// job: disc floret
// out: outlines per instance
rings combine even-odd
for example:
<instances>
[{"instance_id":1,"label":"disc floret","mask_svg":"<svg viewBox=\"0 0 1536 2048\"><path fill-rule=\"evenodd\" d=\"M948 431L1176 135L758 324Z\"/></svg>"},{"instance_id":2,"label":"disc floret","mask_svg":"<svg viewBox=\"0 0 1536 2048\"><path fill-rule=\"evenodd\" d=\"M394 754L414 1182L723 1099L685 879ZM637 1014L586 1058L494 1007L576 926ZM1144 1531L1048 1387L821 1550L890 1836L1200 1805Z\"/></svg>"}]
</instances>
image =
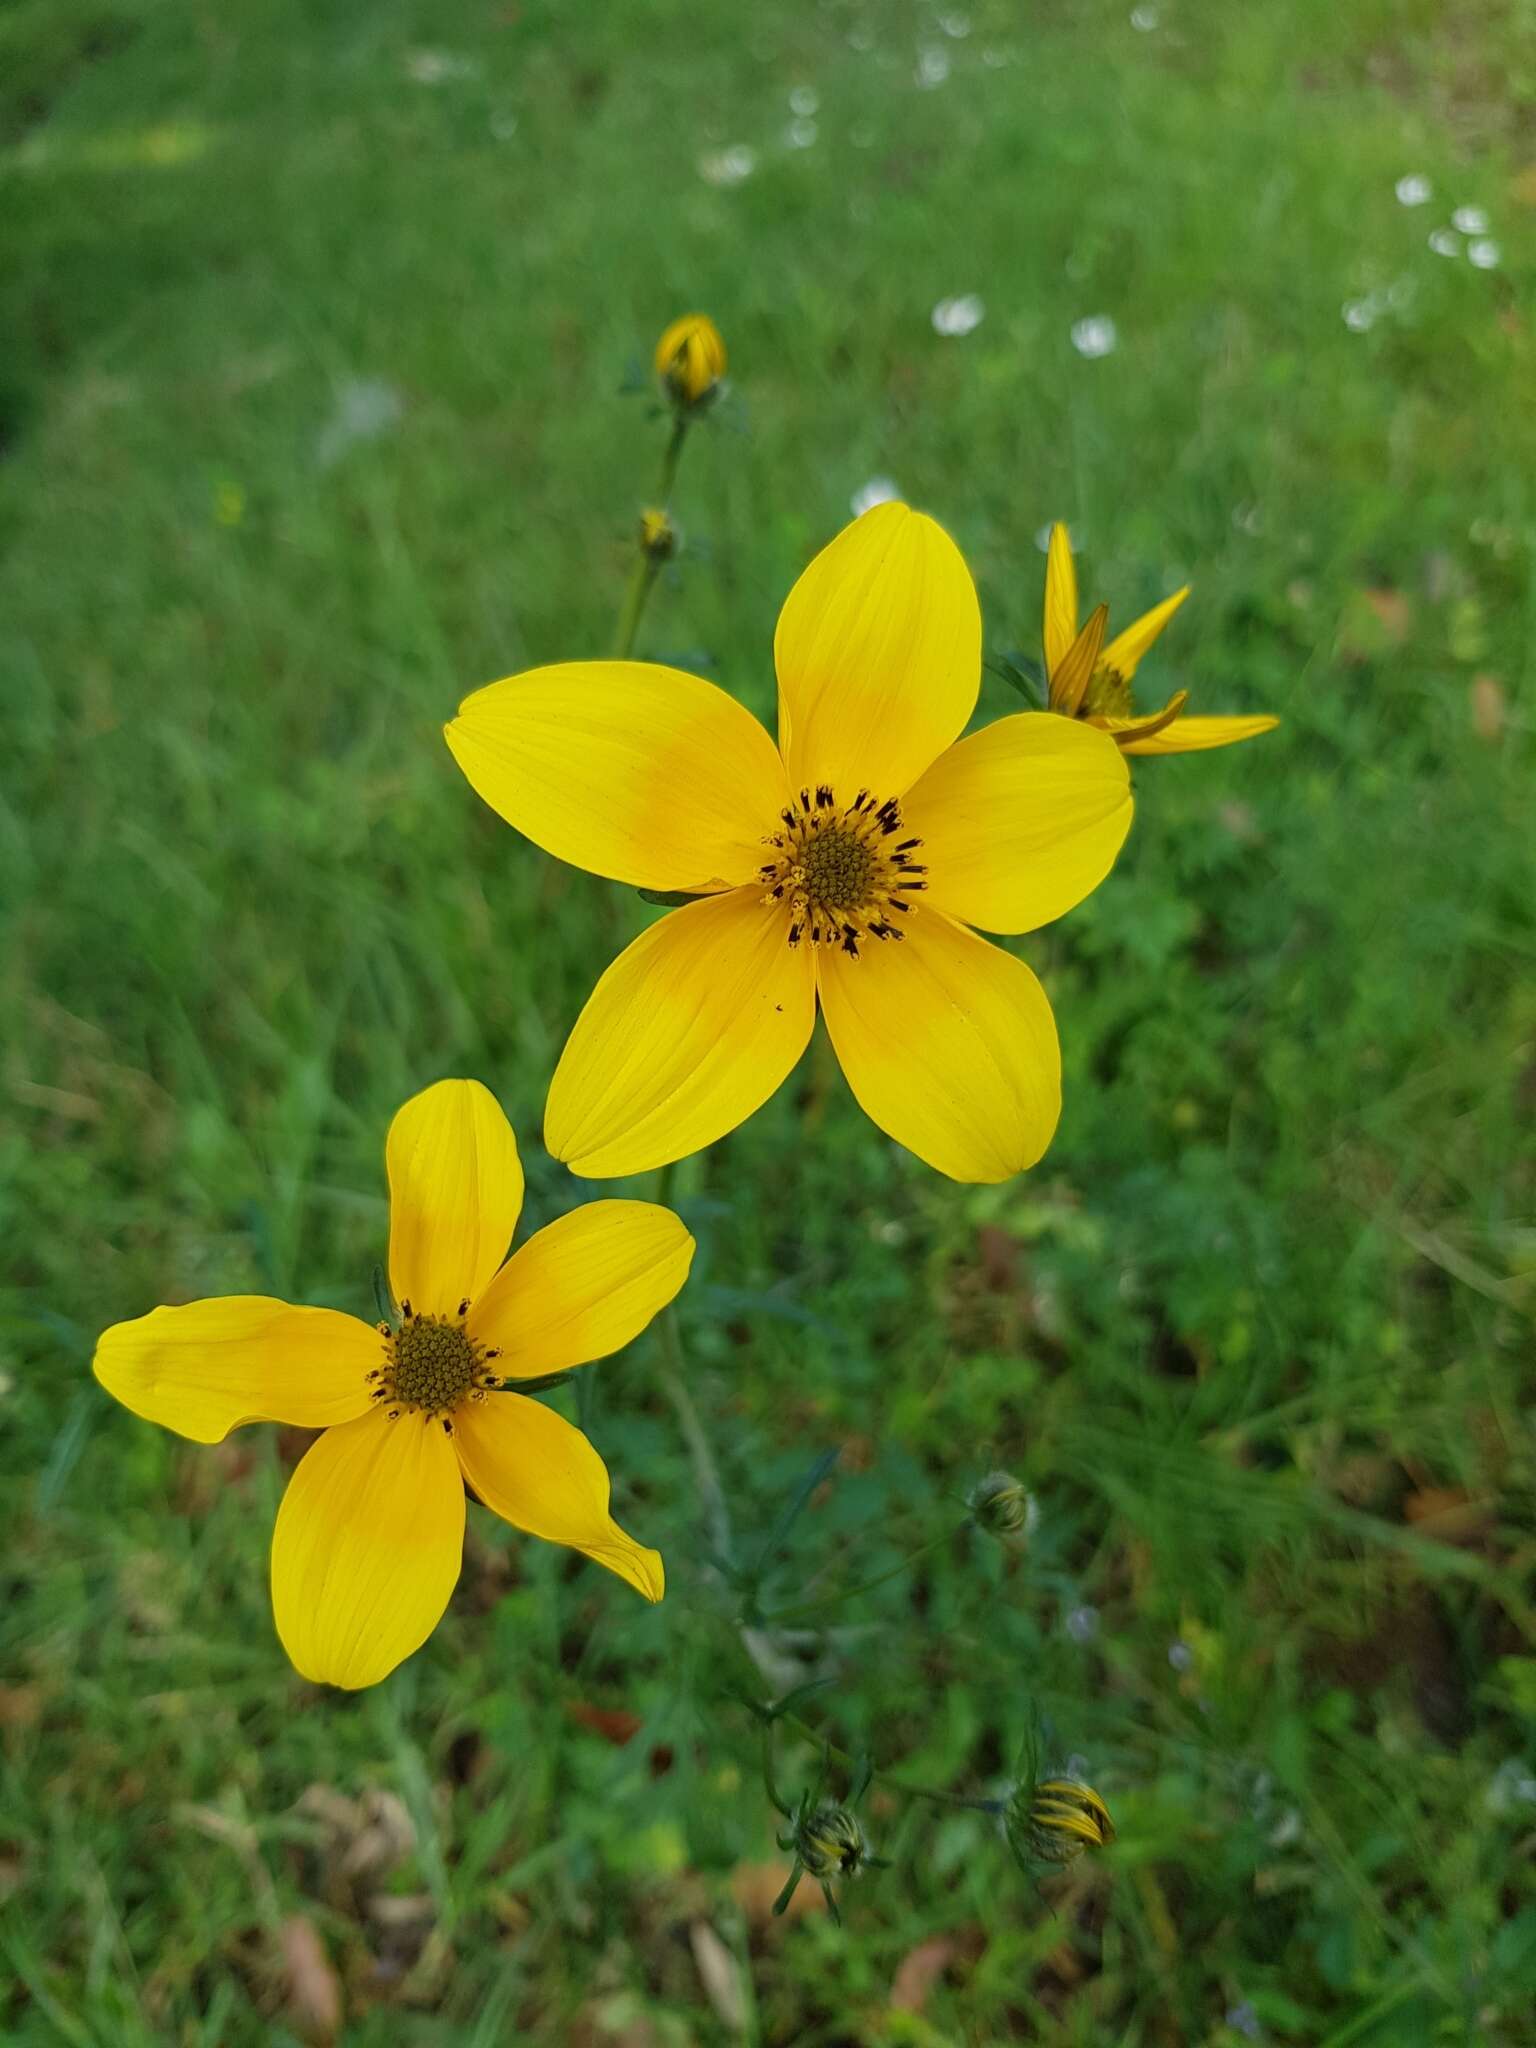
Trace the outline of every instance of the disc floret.
<instances>
[{"instance_id":1,"label":"disc floret","mask_svg":"<svg viewBox=\"0 0 1536 2048\"><path fill-rule=\"evenodd\" d=\"M415 1313L409 1301L402 1302L398 1327L383 1323L378 1326L384 1341L385 1364L366 1375L375 1384L372 1398L393 1421L408 1413L420 1413L426 1422L438 1420L447 1434L453 1434L452 1414L463 1402L478 1402L503 1383L487 1366L501 1354L474 1341L465 1324L471 1303L464 1299L454 1317Z\"/></svg>"},{"instance_id":2,"label":"disc floret","mask_svg":"<svg viewBox=\"0 0 1536 2048\"><path fill-rule=\"evenodd\" d=\"M900 804L894 797L882 802L862 789L850 805L841 806L830 784L800 790L798 800L780 812L780 828L764 839L775 855L759 869L765 887L764 904L784 906L788 913L787 942L794 949L806 939L814 946L833 945L856 959L864 939L901 940L901 922L911 913L911 897L926 888L927 867L916 858L922 841L914 836L903 837Z\"/></svg>"}]
</instances>

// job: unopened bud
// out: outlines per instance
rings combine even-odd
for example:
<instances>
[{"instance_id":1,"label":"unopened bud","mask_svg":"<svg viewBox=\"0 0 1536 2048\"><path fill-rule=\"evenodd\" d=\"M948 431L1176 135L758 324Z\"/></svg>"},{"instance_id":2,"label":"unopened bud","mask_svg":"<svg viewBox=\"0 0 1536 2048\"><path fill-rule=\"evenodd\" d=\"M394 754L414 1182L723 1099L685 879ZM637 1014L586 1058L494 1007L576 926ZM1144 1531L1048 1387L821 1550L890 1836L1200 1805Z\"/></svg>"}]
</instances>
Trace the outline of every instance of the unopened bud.
<instances>
[{"instance_id":1,"label":"unopened bud","mask_svg":"<svg viewBox=\"0 0 1536 2048\"><path fill-rule=\"evenodd\" d=\"M859 1821L847 1807L835 1805L816 1808L795 1824L793 1847L808 1872L819 1880L833 1875L854 1876L867 1860L867 1845Z\"/></svg>"},{"instance_id":2,"label":"unopened bud","mask_svg":"<svg viewBox=\"0 0 1536 2048\"><path fill-rule=\"evenodd\" d=\"M1021 1482L1008 1473L999 1470L986 1475L973 1488L969 1498L970 1510L978 1525L999 1538L1027 1541L1036 1526L1038 1511L1036 1502Z\"/></svg>"},{"instance_id":3,"label":"unopened bud","mask_svg":"<svg viewBox=\"0 0 1536 2048\"><path fill-rule=\"evenodd\" d=\"M718 330L706 314L685 315L670 324L659 339L655 355L655 370L671 400L681 408L697 408L713 396L724 377L727 365L727 351Z\"/></svg>"},{"instance_id":4,"label":"unopened bud","mask_svg":"<svg viewBox=\"0 0 1536 2048\"><path fill-rule=\"evenodd\" d=\"M1115 1840L1115 1830L1106 1803L1096 1791L1080 1781L1068 1778L1046 1778L1017 1785L1007 1804L1004 1820L1008 1841L1020 1862L1043 1861L1066 1865L1075 1861L1086 1849L1101 1847Z\"/></svg>"},{"instance_id":5,"label":"unopened bud","mask_svg":"<svg viewBox=\"0 0 1536 2048\"><path fill-rule=\"evenodd\" d=\"M675 551L678 537L676 529L665 508L647 507L641 511L639 526L639 541L642 552L650 561L663 562L669 559Z\"/></svg>"}]
</instances>

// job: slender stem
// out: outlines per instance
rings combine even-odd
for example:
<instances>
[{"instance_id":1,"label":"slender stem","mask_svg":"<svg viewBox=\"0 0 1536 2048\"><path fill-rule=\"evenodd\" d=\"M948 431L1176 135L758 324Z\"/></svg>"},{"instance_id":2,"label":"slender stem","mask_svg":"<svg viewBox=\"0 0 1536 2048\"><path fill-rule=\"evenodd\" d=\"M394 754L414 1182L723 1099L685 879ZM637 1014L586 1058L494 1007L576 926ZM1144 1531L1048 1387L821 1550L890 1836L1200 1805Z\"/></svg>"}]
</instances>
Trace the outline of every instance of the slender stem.
<instances>
[{"instance_id":1,"label":"slender stem","mask_svg":"<svg viewBox=\"0 0 1536 2048\"><path fill-rule=\"evenodd\" d=\"M953 1531L945 1530L922 1545L894 1566L861 1584L836 1590L812 1600L796 1603L771 1611L763 1616L765 1624L771 1625L800 1620L809 1615L859 1597L899 1576L918 1560L948 1540Z\"/></svg>"},{"instance_id":2,"label":"slender stem","mask_svg":"<svg viewBox=\"0 0 1536 2048\"><path fill-rule=\"evenodd\" d=\"M996 1810L997 1802L970 1798L915 1784L885 1769L876 1768L872 1775L901 1795L955 1808L992 1812ZM793 1713L779 1712L773 1719L793 1729L849 1770L858 1768L856 1760L846 1751L826 1739L820 1732Z\"/></svg>"},{"instance_id":3,"label":"slender stem","mask_svg":"<svg viewBox=\"0 0 1536 2048\"><path fill-rule=\"evenodd\" d=\"M613 653L614 658L623 660L631 657L643 613L659 569L659 563L642 548L638 552L622 604L616 629Z\"/></svg>"},{"instance_id":4,"label":"slender stem","mask_svg":"<svg viewBox=\"0 0 1536 2048\"><path fill-rule=\"evenodd\" d=\"M668 508L683 445L692 417L687 409L679 409L674 416L674 423L663 458L657 501L662 510Z\"/></svg>"}]
</instances>

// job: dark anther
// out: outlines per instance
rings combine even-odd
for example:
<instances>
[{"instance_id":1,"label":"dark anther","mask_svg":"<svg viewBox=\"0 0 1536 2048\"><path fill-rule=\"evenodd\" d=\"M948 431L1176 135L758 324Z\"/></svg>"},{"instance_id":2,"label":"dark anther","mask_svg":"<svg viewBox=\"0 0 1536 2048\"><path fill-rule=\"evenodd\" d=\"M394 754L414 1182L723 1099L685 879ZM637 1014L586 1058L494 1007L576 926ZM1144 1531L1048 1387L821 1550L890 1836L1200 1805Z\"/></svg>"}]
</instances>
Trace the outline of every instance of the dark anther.
<instances>
[{"instance_id":1,"label":"dark anther","mask_svg":"<svg viewBox=\"0 0 1536 2048\"><path fill-rule=\"evenodd\" d=\"M796 826L796 821L792 808L786 807L780 814L785 824L792 829Z\"/></svg>"},{"instance_id":2,"label":"dark anther","mask_svg":"<svg viewBox=\"0 0 1536 2048\"><path fill-rule=\"evenodd\" d=\"M843 930L842 950L854 958L858 958L858 938L856 930L851 926L845 926Z\"/></svg>"},{"instance_id":3,"label":"dark anther","mask_svg":"<svg viewBox=\"0 0 1536 2048\"><path fill-rule=\"evenodd\" d=\"M393 1334L392 1329L390 1324L381 1320L376 1326L380 1335L387 1338Z\"/></svg>"},{"instance_id":4,"label":"dark anther","mask_svg":"<svg viewBox=\"0 0 1536 2048\"><path fill-rule=\"evenodd\" d=\"M460 1302L458 1310L458 1314L461 1319L466 1316L469 1310L471 1303L469 1298L463 1298Z\"/></svg>"},{"instance_id":5,"label":"dark anther","mask_svg":"<svg viewBox=\"0 0 1536 2048\"><path fill-rule=\"evenodd\" d=\"M913 837L901 842L893 850L895 854L904 855L921 844L920 838Z\"/></svg>"},{"instance_id":6,"label":"dark anther","mask_svg":"<svg viewBox=\"0 0 1536 2048\"><path fill-rule=\"evenodd\" d=\"M365 1374L365 1382L372 1382L382 1378L382 1369L376 1368Z\"/></svg>"},{"instance_id":7,"label":"dark anther","mask_svg":"<svg viewBox=\"0 0 1536 2048\"><path fill-rule=\"evenodd\" d=\"M498 1358L502 1355L502 1349L499 1347L494 1347L485 1350L483 1355L487 1360L491 1359Z\"/></svg>"},{"instance_id":8,"label":"dark anther","mask_svg":"<svg viewBox=\"0 0 1536 2048\"><path fill-rule=\"evenodd\" d=\"M819 785L816 791L816 801L819 807L824 808L830 807L834 802L833 791L829 785Z\"/></svg>"},{"instance_id":9,"label":"dark anther","mask_svg":"<svg viewBox=\"0 0 1536 2048\"><path fill-rule=\"evenodd\" d=\"M408 1298L403 1298L400 1305L403 1318L410 1319L413 1315L413 1310L410 1302Z\"/></svg>"},{"instance_id":10,"label":"dark anther","mask_svg":"<svg viewBox=\"0 0 1536 2048\"><path fill-rule=\"evenodd\" d=\"M399 1419L402 1411L397 1407L388 1411L388 1419L392 1421Z\"/></svg>"},{"instance_id":11,"label":"dark anther","mask_svg":"<svg viewBox=\"0 0 1536 2048\"><path fill-rule=\"evenodd\" d=\"M454 1432L452 1421L447 1418L443 1418L441 1425L445 1435L452 1436Z\"/></svg>"},{"instance_id":12,"label":"dark anther","mask_svg":"<svg viewBox=\"0 0 1536 2048\"><path fill-rule=\"evenodd\" d=\"M801 923L797 921L791 925L788 937L788 942L791 948L797 947L800 942L803 928Z\"/></svg>"}]
</instances>

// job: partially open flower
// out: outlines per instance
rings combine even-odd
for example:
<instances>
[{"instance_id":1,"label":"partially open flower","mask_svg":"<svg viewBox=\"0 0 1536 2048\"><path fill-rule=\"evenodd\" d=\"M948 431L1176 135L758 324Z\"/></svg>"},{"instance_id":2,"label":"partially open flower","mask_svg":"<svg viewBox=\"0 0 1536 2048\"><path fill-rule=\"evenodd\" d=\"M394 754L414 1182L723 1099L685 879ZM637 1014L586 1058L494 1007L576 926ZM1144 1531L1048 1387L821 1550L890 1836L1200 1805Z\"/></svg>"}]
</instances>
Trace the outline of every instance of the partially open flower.
<instances>
[{"instance_id":1,"label":"partially open flower","mask_svg":"<svg viewBox=\"0 0 1536 2048\"><path fill-rule=\"evenodd\" d=\"M1094 1790L1077 1779L1061 1778L1024 1779L1014 1790L1005 1808L1004 1825L1009 1843L1019 1861L1026 1865L1041 1861L1065 1865L1074 1862L1089 1847L1103 1847L1115 1839L1115 1829L1104 1799Z\"/></svg>"},{"instance_id":2,"label":"partially open flower","mask_svg":"<svg viewBox=\"0 0 1536 2048\"><path fill-rule=\"evenodd\" d=\"M868 1849L861 1826L853 1811L842 1805L818 1806L798 1821L793 1831L793 1847L809 1874L820 1880L833 1875L855 1876L867 1861Z\"/></svg>"},{"instance_id":3,"label":"partially open flower","mask_svg":"<svg viewBox=\"0 0 1536 2048\"><path fill-rule=\"evenodd\" d=\"M699 407L714 395L725 375L728 360L725 345L717 328L707 315L696 313L680 317L669 325L660 337L655 354L655 369L670 399L681 408Z\"/></svg>"}]
</instances>

